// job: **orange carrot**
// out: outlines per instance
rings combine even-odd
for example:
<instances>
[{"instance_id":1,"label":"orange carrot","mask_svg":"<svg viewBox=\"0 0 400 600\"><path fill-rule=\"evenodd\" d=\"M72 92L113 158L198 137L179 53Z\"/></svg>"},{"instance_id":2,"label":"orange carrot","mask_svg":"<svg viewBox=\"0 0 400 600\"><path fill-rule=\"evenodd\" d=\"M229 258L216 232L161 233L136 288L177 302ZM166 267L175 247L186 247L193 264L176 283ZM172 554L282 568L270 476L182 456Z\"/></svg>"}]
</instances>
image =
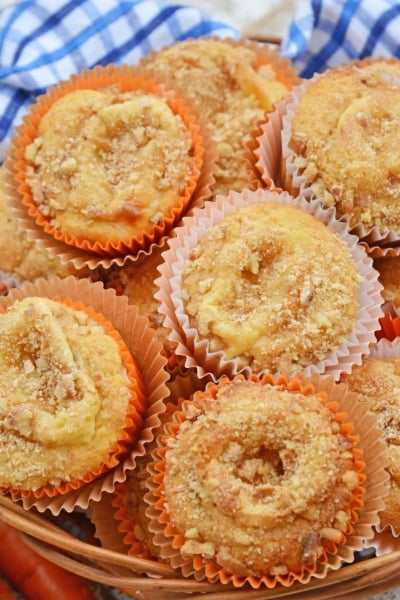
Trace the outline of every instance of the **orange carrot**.
<instances>
[{"instance_id":1,"label":"orange carrot","mask_svg":"<svg viewBox=\"0 0 400 600\"><path fill-rule=\"evenodd\" d=\"M95 597L88 584L83 578L66 570L42 557L27 546L19 535L17 530L0 520L0 571L10 582L13 586L25 596L26 600L47 600L51 599L60 600L95 600Z\"/></svg>"},{"instance_id":2,"label":"orange carrot","mask_svg":"<svg viewBox=\"0 0 400 600\"><path fill-rule=\"evenodd\" d=\"M8 584L3 577L0 576L0 600L16 600L16 596L9 585Z\"/></svg>"}]
</instances>

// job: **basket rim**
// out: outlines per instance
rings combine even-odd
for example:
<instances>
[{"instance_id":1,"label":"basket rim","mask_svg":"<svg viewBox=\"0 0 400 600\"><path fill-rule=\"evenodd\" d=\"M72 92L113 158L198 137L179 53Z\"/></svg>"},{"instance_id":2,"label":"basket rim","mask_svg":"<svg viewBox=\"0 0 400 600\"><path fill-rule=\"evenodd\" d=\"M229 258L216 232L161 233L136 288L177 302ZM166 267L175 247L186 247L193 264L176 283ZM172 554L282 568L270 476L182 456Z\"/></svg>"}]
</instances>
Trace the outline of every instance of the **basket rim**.
<instances>
[{"instance_id":1,"label":"basket rim","mask_svg":"<svg viewBox=\"0 0 400 600\"><path fill-rule=\"evenodd\" d=\"M295 594L304 600L332 598L345 594L361 592L367 589L373 594L375 588L385 591L399 585L400 549L380 556L369 558L344 566L336 571L331 571L322 579L312 579L307 584L295 583L289 587L263 588L256 589L246 588L237 588L219 583L212 584L179 576L170 566L155 560L143 559L95 545L77 538L44 516L33 511L28 511L5 495L0 495L0 518L18 530L25 542L39 554L56 564L89 580L114 587L126 593L142 593L146 598L146 593L151 592L151 600L177 599L177 593L183 593L182 598L217 600L227 600L235 595L242 600L259 600L289 597ZM108 570L110 565L121 566L131 571L133 575L117 575Z\"/></svg>"}]
</instances>

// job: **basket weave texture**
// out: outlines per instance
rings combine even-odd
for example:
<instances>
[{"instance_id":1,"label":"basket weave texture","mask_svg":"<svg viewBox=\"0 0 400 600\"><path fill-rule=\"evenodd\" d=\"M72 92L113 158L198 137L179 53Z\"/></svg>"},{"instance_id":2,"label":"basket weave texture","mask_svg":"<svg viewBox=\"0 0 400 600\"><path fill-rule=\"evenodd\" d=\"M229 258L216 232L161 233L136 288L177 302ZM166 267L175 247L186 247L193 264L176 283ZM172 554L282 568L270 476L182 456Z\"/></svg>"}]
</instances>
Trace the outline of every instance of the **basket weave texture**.
<instances>
[{"instance_id":1,"label":"basket weave texture","mask_svg":"<svg viewBox=\"0 0 400 600\"><path fill-rule=\"evenodd\" d=\"M368 557L330 573L322 580L315 579L306 584L294 584L288 588L278 587L271 590L265 589L237 589L220 584L212 584L181 578L167 565L156 561L137 558L118 552L99 547L94 543L80 540L49 518L31 511L27 511L6 496L0 496L0 518L20 531L25 542L35 549L37 553L68 570L76 573L89 580L113 587L133 597L142 600L227 600L235 598L242 600L264 600L294 597L304 600L339 598L364 599L372 595L392 589L400 584L400 549L377 557Z\"/></svg>"}]
</instances>

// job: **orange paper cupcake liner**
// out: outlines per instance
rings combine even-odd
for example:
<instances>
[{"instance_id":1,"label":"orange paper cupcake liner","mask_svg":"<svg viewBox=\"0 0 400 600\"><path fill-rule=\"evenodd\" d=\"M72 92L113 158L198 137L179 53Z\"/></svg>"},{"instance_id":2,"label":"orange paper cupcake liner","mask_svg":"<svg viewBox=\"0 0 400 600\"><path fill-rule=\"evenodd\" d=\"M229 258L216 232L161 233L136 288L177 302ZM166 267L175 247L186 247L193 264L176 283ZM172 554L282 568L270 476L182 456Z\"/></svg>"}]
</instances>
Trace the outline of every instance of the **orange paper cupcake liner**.
<instances>
[{"instance_id":1,"label":"orange paper cupcake liner","mask_svg":"<svg viewBox=\"0 0 400 600\"><path fill-rule=\"evenodd\" d=\"M164 262L159 267L160 276L155 282L159 289L155 296L160 302L159 311L164 319L164 326L170 331L169 340L176 345L175 353L185 359L185 368L196 368L199 378L210 376L215 380L222 375L233 376L238 372L250 373L251 369L246 367L240 369L234 359L227 360L223 351L210 351L208 339L200 339L196 329L190 327L188 318L185 312L180 288L181 274L185 260L209 227L222 221L225 216L243 206L266 201L273 201L296 206L310 213L327 225L347 243L351 254L358 268L361 281L358 300L358 311L356 317L354 330L340 347L318 364L312 364L304 369L305 374L316 372L329 374L339 379L341 372L350 372L352 364L361 362L362 355L368 352L370 344L376 340L375 333L380 329L379 318L383 316L381 291L382 287L378 280L378 273L373 267L372 260L359 245L357 237L349 233L345 224L335 219L334 209L324 209L318 201L308 201L301 197L294 198L287 193L259 188L255 191L245 190L241 193L232 192L227 196L218 196L214 202L207 202L203 209L194 210L193 216L184 218L180 227L176 228L174 237L168 240L168 249L163 254Z\"/></svg>"},{"instance_id":2,"label":"orange paper cupcake liner","mask_svg":"<svg viewBox=\"0 0 400 600\"><path fill-rule=\"evenodd\" d=\"M154 558L148 546L144 540L146 534L143 529L143 526L138 517L138 513L129 508L129 500L133 495L137 496L137 502L141 502L137 495L141 492L136 488L140 485L134 474L128 476L127 480L117 486L112 502L112 506L114 523L113 524L123 536L123 544L128 548L127 552L137 557L150 559ZM138 506L135 510L139 511Z\"/></svg>"},{"instance_id":3,"label":"orange paper cupcake liner","mask_svg":"<svg viewBox=\"0 0 400 600\"><path fill-rule=\"evenodd\" d=\"M156 445L156 439L169 413L177 407L175 401L168 400L166 404L166 410L160 417L161 423L154 432L154 440L146 447L146 454L138 459L135 469L128 472L126 480L117 485L113 495L105 499L105 505L107 512L107 523L105 524L104 506L93 502L91 520L96 530L96 535L105 547L113 549L121 548L130 555L151 560L157 557L157 551L152 542L152 537L148 527L148 520L145 511L147 505L144 501L144 496L146 491L145 482L148 477L147 466L152 459L152 453Z\"/></svg>"},{"instance_id":4,"label":"orange paper cupcake liner","mask_svg":"<svg viewBox=\"0 0 400 600\"><path fill-rule=\"evenodd\" d=\"M96 312L89 306L80 301L72 301L69 297L62 300L58 297L53 297L54 301L60 302L76 310L83 311L93 320L102 326L105 330L106 334L110 336L117 342L120 353L130 381L130 398L124 426L118 439L110 451L108 459L86 474L79 480L65 482L55 486L49 484L36 490L30 490L10 488L11 495L15 498L32 498L39 499L45 497L53 497L60 494L65 494L91 482L109 471L117 465L126 454L140 431L146 409L146 399L144 383L138 366L134 358L131 354L120 334L104 316Z\"/></svg>"},{"instance_id":5,"label":"orange paper cupcake liner","mask_svg":"<svg viewBox=\"0 0 400 600\"><path fill-rule=\"evenodd\" d=\"M166 384L169 376L165 369L166 359L161 352L161 345L156 340L147 318L139 314L137 307L128 303L126 297L117 296L113 289L105 290L101 282L93 283L86 279L80 279L70 276L64 279L53 277L47 280L41 279L34 283L29 282L18 288L11 290L8 296L0 297L0 310L5 310L17 300L31 296L55 298L77 306L82 302L88 310L101 315L104 320L108 321L123 341L129 354L133 357L136 368L141 374L142 384L139 380L134 389L137 399L137 406L128 415L126 431L115 449L117 460L103 473L98 473L96 478L75 489L56 494L51 497L45 496L37 497L33 495L18 497L12 496L14 500L21 500L25 509L35 508L41 512L49 509L53 515L57 515L63 510L70 512L76 508L86 509L91 501L99 501L104 493L113 493L116 484L125 480L127 471L134 468L138 457L145 454L147 445L154 439L154 431L160 424L160 416L165 410L164 400L170 394ZM137 434L132 437L135 429Z\"/></svg>"},{"instance_id":6,"label":"orange paper cupcake liner","mask_svg":"<svg viewBox=\"0 0 400 600\"><path fill-rule=\"evenodd\" d=\"M91 70L87 69L51 88L34 103L13 137L6 161L6 186L14 212L22 222L29 239L34 239L53 256L58 255L63 262L74 260L79 267L87 264L91 268L95 268L103 260L120 259L127 255L134 256L158 242L177 223L196 192L204 195L209 193L208 187L211 175L206 175L201 178L207 140L202 138L208 134L198 124L190 102L178 97L173 91L167 90L162 80L157 81L134 67L110 65L106 67L98 66ZM193 167L191 177L177 201L160 222L138 236L116 242L110 241L103 243L76 237L54 227L51 220L40 214L25 176L27 165L25 154L25 148L35 140L41 119L57 100L73 91L83 89L99 89L111 86L117 87L120 92L139 90L164 98L174 113L180 116L192 136L192 147Z\"/></svg>"},{"instance_id":7,"label":"orange paper cupcake liner","mask_svg":"<svg viewBox=\"0 0 400 600\"><path fill-rule=\"evenodd\" d=\"M351 505L351 520L340 543L330 542L315 563L309 567L305 567L298 573L290 572L284 575L246 576L241 577L231 574L219 566L213 558L209 559L199 555L185 556L179 551L186 538L170 523L164 492L165 455L170 439L176 437L182 425L193 411L204 412L216 396L220 387L246 379L244 375L238 375L232 379L223 377L217 384L209 383L204 392L196 392L189 401L180 400L178 408L167 415L166 425L158 439L158 448L153 452L154 462L148 467L151 474L148 484L149 492L146 497L149 507L148 511L155 542L160 548L160 556L185 576L233 585L238 588L246 584L256 589L262 586L273 588L279 584L287 588L295 582L307 583L313 577L324 578L329 570L337 570L344 563L353 561L355 552L364 548L365 539L373 535L373 527L378 521L378 512L383 506L382 497L385 493L387 480L385 447L374 418L361 403L356 403L354 394L350 393L345 385L335 383L332 378L320 378L317 374L309 378L302 376L291 379L284 375L275 378L270 375L258 376L252 373L247 379L264 385L278 386L291 391L317 395L325 406L329 408L344 437L351 440L354 468L358 474L359 482L354 490Z\"/></svg>"}]
</instances>

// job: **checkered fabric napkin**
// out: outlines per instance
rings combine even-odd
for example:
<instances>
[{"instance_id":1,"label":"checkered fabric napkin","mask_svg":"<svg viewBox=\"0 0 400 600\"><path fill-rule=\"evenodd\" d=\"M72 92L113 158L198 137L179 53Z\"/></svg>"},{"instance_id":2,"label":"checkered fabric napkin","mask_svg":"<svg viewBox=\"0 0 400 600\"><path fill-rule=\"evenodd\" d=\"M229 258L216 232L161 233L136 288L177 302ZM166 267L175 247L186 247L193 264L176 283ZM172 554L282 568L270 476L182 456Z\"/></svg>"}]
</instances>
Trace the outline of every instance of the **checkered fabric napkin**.
<instances>
[{"instance_id":1,"label":"checkered fabric napkin","mask_svg":"<svg viewBox=\"0 0 400 600\"><path fill-rule=\"evenodd\" d=\"M400 3L392 0L311 0L300 9L288 29L282 43L281 53L292 61L303 77L310 77L316 72L321 72L327 68L336 66L356 58L363 58L367 56L400 56Z\"/></svg>"},{"instance_id":2,"label":"checkered fabric napkin","mask_svg":"<svg viewBox=\"0 0 400 600\"><path fill-rule=\"evenodd\" d=\"M221 37L238 37L238 32L194 8L154 1L124 0L20 0L0 11L0 162L2 161L14 128L20 121L27 108L47 87L67 78L72 74L99 64L120 63L135 64L142 56L167 44L190 37L197 37L201 35L217 35Z\"/></svg>"}]
</instances>

